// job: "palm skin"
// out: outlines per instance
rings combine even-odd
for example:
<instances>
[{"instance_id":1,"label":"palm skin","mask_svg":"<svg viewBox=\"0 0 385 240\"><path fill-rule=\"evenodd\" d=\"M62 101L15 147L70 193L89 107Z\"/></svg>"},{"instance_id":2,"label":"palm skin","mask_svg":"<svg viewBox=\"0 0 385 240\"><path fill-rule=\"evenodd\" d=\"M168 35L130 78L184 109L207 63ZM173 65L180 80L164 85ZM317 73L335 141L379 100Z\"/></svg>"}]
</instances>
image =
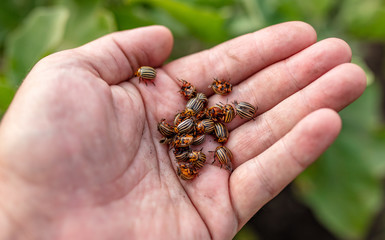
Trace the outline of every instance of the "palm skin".
<instances>
[{"instance_id":1,"label":"palm skin","mask_svg":"<svg viewBox=\"0 0 385 240\"><path fill-rule=\"evenodd\" d=\"M209 50L179 59L158 68L155 86L140 84L133 74L139 66L161 66L171 51L172 37L166 28L155 26L111 34L79 48L54 54L40 61L27 76L0 125L0 218L1 237L19 239L231 239L256 211L272 198L325 150L337 136L341 123L337 112L360 96L365 87L365 75L361 69L350 63L350 48L339 39L329 39L316 43L315 31L304 23L292 22L278 25L235 39ZM230 136L227 145L234 153L233 172L208 164L193 181L181 181L176 174L174 157L165 145L159 144L160 135L155 127L162 117L171 120L175 113L183 109L185 102L177 92L181 88L176 78L182 78L192 83L201 91L210 96L209 105L222 101L245 100L259 106L258 117L253 121L244 122L238 118L229 124ZM226 97L215 96L207 87L214 77L228 78L234 85L233 93ZM207 152L216 148L215 142L208 140L203 147L211 164L213 155Z\"/></svg>"}]
</instances>

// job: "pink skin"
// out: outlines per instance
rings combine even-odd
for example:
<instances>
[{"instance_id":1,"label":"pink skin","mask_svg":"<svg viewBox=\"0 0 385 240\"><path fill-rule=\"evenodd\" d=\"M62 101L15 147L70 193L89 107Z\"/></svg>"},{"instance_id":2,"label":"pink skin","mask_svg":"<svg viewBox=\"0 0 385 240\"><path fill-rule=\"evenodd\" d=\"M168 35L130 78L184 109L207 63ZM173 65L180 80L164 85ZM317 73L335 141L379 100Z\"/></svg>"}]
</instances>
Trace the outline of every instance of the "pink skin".
<instances>
[{"instance_id":1,"label":"pink skin","mask_svg":"<svg viewBox=\"0 0 385 240\"><path fill-rule=\"evenodd\" d=\"M44 58L31 70L16 95L0 126L0 239L209 239L231 239L253 215L310 164L333 142L341 129L341 120L336 112L348 105L361 95L365 88L366 81L364 73L359 67L350 63L351 53L349 46L340 39L327 39L317 43L315 30L304 22L290 22L273 26L226 42L211 49L179 59L162 66L170 53L173 42L170 32L165 27L155 26L114 33L75 49L63 51ZM172 152L158 142L161 137L157 130L157 123L163 118L170 120L184 108L185 100L177 93L180 88L178 78L187 80L207 95L211 106L218 102L247 101L259 107L255 121L245 121L236 117L229 125L230 135L226 146L234 153L233 173L214 165L207 164L193 181L184 181L177 177ZM214 77L230 79L234 87L232 93L226 97L215 95L207 87ZM141 66L157 67L156 86L141 84L132 75ZM202 146L207 151L215 149L214 141L206 141Z\"/></svg>"}]
</instances>

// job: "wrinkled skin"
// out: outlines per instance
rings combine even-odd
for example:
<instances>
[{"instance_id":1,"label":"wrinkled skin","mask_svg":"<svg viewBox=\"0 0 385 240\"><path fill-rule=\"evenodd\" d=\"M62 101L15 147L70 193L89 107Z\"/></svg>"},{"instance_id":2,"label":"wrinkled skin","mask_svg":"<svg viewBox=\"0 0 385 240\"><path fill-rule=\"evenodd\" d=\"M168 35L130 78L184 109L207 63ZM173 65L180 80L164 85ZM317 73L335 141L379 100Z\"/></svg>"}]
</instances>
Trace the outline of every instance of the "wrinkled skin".
<instances>
[{"instance_id":1,"label":"wrinkled skin","mask_svg":"<svg viewBox=\"0 0 385 240\"><path fill-rule=\"evenodd\" d=\"M21 86L0 125L0 239L231 239L252 216L320 155L332 142L339 133L341 122L337 112L352 102L362 94L366 84L364 72L350 61L351 53L349 46L341 40L331 38L316 43L316 33L309 25L299 22L291 22L273 26L232 40L205 51L188 56L163 65L172 48L172 36L165 27L155 26L114 33L75 49L59 52L42 59L30 72ZM183 109L186 102L179 93L180 85L178 78L188 80L209 97L209 107L219 102L247 101L259 107L255 120L246 121L236 117L229 125L230 136L226 145L234 154L233 173L216 165L207 164L193 181L184 181L178 178L172 151L159 143L161 137L157 130L157 123L164 117L170 122L175 114ZM229 79L234 86L231 94L225 97L216 95L207 87L215 77ZM140 83L133 73L141 66L154 66L158 72L154 85ZM201 146L207 155L207 163L211 163L216 143L210 139Z\"/></svg>"}]
</instances>

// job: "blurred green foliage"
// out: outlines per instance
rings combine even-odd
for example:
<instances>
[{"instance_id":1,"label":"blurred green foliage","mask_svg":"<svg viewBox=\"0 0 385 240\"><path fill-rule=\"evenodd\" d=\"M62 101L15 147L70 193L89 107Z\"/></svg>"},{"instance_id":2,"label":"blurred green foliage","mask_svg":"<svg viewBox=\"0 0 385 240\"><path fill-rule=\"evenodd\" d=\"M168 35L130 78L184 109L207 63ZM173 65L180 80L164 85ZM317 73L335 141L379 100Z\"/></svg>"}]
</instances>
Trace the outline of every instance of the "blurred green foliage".
<instances>
[{"instance_id":1,"label":"blurred green foliage","mask_svg":"<svg viewBox=\"0 0 385 240\"><path fill-rule=\"evenodd\" d=\"M341 112L343 127L341 135L326 153L313 165L295 181L298 198L310 207L321 223L341 239L362 239L367 233L379 209L383 207L383 185L381 181L385 173L385 133L379 113L381 93L371 71L364 65L362 46L372 42L385 40L385 29L383 25L385 18L385 2L380 0L346 0L342 1L324 0L303 1L297 0L137 0L102 0L98 1L84 0L2 0L0 4L0 116L5 112L18 87L28 72L37 61L48 54L64 49L76 47L115 30L120 30L155 24L165 25L172 30L175 40L175 46L170 59L174 59L213 46L226 40L280 22L294 20L306 21L315 27L319 35L319 39L335 36L347 40L353 48L354 57L366 71L370 83L363 97ZM247 229L237 235L237 239L257 239Z\"/></svg>"}]
</instances>

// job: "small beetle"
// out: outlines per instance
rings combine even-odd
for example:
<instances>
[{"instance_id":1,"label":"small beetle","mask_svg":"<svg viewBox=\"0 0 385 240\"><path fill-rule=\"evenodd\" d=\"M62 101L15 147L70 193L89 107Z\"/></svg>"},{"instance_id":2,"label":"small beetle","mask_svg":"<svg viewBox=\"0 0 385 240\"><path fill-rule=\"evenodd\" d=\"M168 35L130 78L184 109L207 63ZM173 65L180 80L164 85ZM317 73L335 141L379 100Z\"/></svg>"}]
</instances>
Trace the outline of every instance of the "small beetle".
<instances>
[{"instance_id":1,"label":"small beetle","mask_svg":"<svg viewBox=\"0 0 385 240\"><path fill-rule=\"evenodd\" d=\"M254 119L254 115L255 115L257 108L255 107L251 104L247 102L240 102L234 101L234 103L236 114L240 116L240 118L250 120L250 119Z\"/></svg>"},{"instance_id":2,"label":"small beetle","mask_svg":"<svg viewBox=\"0 0 385 240\"><path fill-rule=\"evenodd\" d=\"M186 107L184 113L188 116L194 116L201 111L204 107L204 101L196 97L191 99L187 102Z\"/></svg>"},{"instance_id":3,"label":"small beetle","mask_svg":"<svg viewBox=\"0 0 385 240\"><path fill-rule=\"evenodd\" d=\"M235 111L233 107L229 104L224 105L222 104L217 104L222 110L222 115L220 120L225 123L229 123L230 122L234 119L235 115Z\"/></svg>"},{"instance_id":4,"label":"small beetle","mask_svg":"<svg viewBox=\"0 0 385 240\"><path fill-rule=\"evenodd\" d=\"M233 159L233 155L231 151L227 147L223 146L218 146L215 151L214 162L213 160L212 165L218 158L218 160L221 165L221 168L224 164L227 170L232 171L231 162Z\"/></svg>"},{"instance_id":5,"label":"small beetle","mask_svg":"<svg viewBox=\"0 0 385 240\"><path fill-rule=\"evenodd\" d=\"M183 180L191 180L195 178L198 174L198 173L195 169L193 165L194 164L188 163L180 163L177 168L177 175Z\"/></svg>"},{"instance_id":6,"label":"small beetle","mask_svg":"<svg viewBox=\"0 0 385 240\"><path fill-rule=\"evenodd\" d=\"M158 123L157 127L158 131L165 137L172 137L174 134L175 136L174 127L169 124L165 122L165 119L163 119Z\"/></svg>"},{"instance_id":7,"label":"small beetle","mask_svg":"<svg viewBox=\"0 0 385 240\"><path fill-rule=\"evenodd\" d=\"M139 82L144 81L144 82L147 86L147 81L151 81L151 83L155 85L153 81L155 79L156 75L156 70L154 68L147 66L142 66L135 72L135 76L139 77Z\"/></svg>"},{"instance_id":8,"label":"small beetle","mask_svg":"<svg viewBox=\"0 0 385 240\"><path fill-rule=\"evenodd\" d=\"M173 152L174 152L174 155L178 163L179 162L184 162L188 161L189 157L190 149L189 147L176 147Z\"/></svg>"},{"instance_id":9,"label":"small beetle","mask_svg":"<svg viewBox=\"0 0 385 240\"><path fill-rule=\"evenodd\" d=\"M220 120L223 116L223 112L222 108L221 108L217 106L213 106L208 109L208 114L210 119L214 121L220 121Z\"/></svg>"},{"instance_id":10,"label":"small beetle","mask_svg":"<svg viewBox=\"0 0 385 240\"><path fill-rule=\"evenodd\" d=\"M203 150L197 151L194 150L190 152L188 156L189 158L190 163L192 163L195 171L196 171L202 168L204 165L206 161L206 155L201 151Z\"/></svg>"},{"instance_id":11,"label":"small beetle","mask_svg":"<svg viewBox=\"0 0 385 240\"><path fill-rule=\"evenodd\" d=\"M172 143L171 144L171 148L174 147L186 147L190 146L193 141L193 136L189 134L184 134L180 135L176 135L174 138Z\"/></svg>"},{"instance_id":12,"label":"small beetle","mask_svg":"<svg viewBox=\"0 0 385 240\"><path fill-rule=\"evenodd\" d=\"M190 132L190 131L193 127L194 126L194 122L193 119L189 118L186 119L181 122L176 126L175 127L174 131L178 134L182 133L186 133Z\"/></svg>"},{"instance_id":13,"label":"small beetle","mask_svg":"<svg viewBox=\"0 0 385 240\"><path fill-rule=\"evenodd\" d=\"M186 100L188 100L196 96L197 92L195 86L194 86L190 83L182 79L178 79L178 81L180 81L182 83L181 90L179 91Z\"/></svg>"},{"instance_id":14,"label":"small beetle","mask_svg":"<svg viewBox=\"0 0 385 240\"><path fill-rule=\"evenodd\" d=\"M214 126L214 131L216 138L217 142L222 143L223 143L227 142L229 135L229 133L227 127L223 124L219 122L216 122Z\"/></svg>"},{"instance_id":15,"label":"small beetle","mask_svg":"<svg viewBox=\"0 0 385 240\"><path fill-rule=\"evenodd\" d=\"M214 80L212 84L207 87L212 88L215 93L221 95L228 95L232 90L232 84L227 81L223 80L219 80L216 78L214 78Z\"/></svg>"},{"instance_id":16,"label":"small beetle","mask_svg":"<svg viewBox=\"0 0 385 240\"><path fill-rule=\"evenodd\" d=\"M214 124L215 124L213 120L209 119L204 119L202 120L197 122L196 127L197 133L200 134L207 133L209 134L213 132L214 130Z\"/></svg>"}]
</instances>

